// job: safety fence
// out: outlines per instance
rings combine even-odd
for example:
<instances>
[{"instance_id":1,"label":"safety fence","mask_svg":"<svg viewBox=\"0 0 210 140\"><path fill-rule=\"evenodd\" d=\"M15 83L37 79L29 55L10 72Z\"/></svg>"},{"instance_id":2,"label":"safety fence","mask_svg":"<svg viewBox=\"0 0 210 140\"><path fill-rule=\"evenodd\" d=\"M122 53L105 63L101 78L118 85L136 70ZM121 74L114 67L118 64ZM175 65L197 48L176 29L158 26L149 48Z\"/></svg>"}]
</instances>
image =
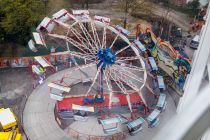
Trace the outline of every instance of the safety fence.
<instances>
[{"instance_id":1,"label":"safety fence","mask_svg":"<svg viewBox=\"0 0 210 140\"><path fill-rule=\"evenodd\" d=\"M6 58L0 58L0 68L16 68L27 67L34 63L34 57L22 57L10 58L4 57ZM60 65L64 65L62 64L66 65L68 64L68 65L72 63L72 60L70 54L67 52L59 52L57 53L50 53L52 54L41 56L44 58L53 65L55 66Z\"/></svg>"}]
</instances>

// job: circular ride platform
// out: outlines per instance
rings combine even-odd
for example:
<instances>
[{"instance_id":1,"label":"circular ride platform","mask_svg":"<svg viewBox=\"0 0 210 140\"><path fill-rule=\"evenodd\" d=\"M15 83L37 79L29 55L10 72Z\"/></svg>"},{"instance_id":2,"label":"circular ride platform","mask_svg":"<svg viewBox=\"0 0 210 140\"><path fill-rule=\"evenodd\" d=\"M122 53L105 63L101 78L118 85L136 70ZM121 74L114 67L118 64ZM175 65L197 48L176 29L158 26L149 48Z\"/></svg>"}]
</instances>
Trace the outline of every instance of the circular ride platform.
<instances>
[{"instance_id":1,"label":"circular ride platform","mask_svg":"<svg viewBox=\"0 0 210 140\"><path fill-rule=\"evenodd\" d=\"M65 73L70 71L75 68L71 68L59 72L47 78L44 83L36 88L32 93L28 99L24 112L23 117L24 128L27 135L30 140L64 140L75 139L68 134L70 134L75 137L75 136L79 139L83 139L98 138L105 139L110 136L112 140L116 135L118 134L116 133L112 136L103 134L103 128L98 123L96 118L92 117L86 122L75 122L70 125L65 131L61 129L56 121L54 112L56 101L51 99L49 95L49 87L46 85L50 82L61 77ZM142 138L147 139L151 139L156 133L175 113L175 106L172 99L168 94L167 99L167 108L164 112L160 114L160 123L157 127L153 128L148 128L145 122L143 126L143 130L139 133L134 136L130 136L128 135L123 138L130 139L137 139ZM76 83L75 79L81 76L81 71L75 71L72 78L69 82ZM88 67L84 69L87 71L90 77L93 77L95 69L94 67Z\"/></svg>"},{"instance_id":2,"label":"circular ride platform","mask_svg":"<svg viewBox=\"0 0 210 140\"><path fill-rule=\"evenodd\" d=\"M75 67L57 73L49 77L39 86L32 93L27 102L24 112L24 126L27 136L32 140L61 140L70 139L99 140L111 139L116 140L141 138L150 140L155 133L173 114L175 107L171 98L167 93L163 77L158 72L158 67L154 58L148 55L145 46L138 40L130 41L128 36L131 32L118 25L112 25L109 18L98 16L90 16L89 11L85 10L73 10L69 11L62 9L53 15L52 18L45 17L33 34L34 38L29 41L29 46L35 53L39 47L51 47L52 40L57 42L57 47L64 47L69 54L68 63L72 63ZM54 112L58 113L60 116L64 115L63 119L74 119L75 121L68 126L65 130L62 130L57 123L61 124L60 120L55 116ZM83 93L79 90L74 94L71 93L71 88L78 83L84 83L88 81L90 84L88 89ZM40 56L38 61L43 67L50 64ZM117 113L112 110L126 109L125 113ZM104 128L111 124L117 124L108 128ZM130 138L128 134L136 135ZM94 87L97 92L93 94ZM106 112L104 116L101 112ZM167 109L165 110L167 100Z\"/></svg>"}]
</instances>

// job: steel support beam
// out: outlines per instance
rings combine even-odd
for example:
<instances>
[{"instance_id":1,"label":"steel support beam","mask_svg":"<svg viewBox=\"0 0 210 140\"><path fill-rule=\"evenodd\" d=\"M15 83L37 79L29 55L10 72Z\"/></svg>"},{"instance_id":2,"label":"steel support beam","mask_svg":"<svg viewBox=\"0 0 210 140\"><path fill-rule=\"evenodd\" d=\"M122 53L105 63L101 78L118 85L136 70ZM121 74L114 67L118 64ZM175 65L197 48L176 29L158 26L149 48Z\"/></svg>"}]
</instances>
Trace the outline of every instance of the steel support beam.
<instances>
[{"instance_id":1,"label":"steel support beam","mask_svg":"<svg viewBox=\"0 0 210 140\"><path fill-rule=\"evenodd\" d=\"M205 69L207 65L208 59L210 55L210 46L209 48L210 42L210 38L209 40L210 34L210 15L209 13L207 19L206 23L203 28L204 28L203 32L201 36L200 43L194 59L191 71L187 79L184 91L184 94L180 101L178 105L177 112L178 113L184 110L182 109L184 108L191 103L191 101L195 100L199 92L200 85L202 84L202 81Z\"/></svg>"}]
</instances>

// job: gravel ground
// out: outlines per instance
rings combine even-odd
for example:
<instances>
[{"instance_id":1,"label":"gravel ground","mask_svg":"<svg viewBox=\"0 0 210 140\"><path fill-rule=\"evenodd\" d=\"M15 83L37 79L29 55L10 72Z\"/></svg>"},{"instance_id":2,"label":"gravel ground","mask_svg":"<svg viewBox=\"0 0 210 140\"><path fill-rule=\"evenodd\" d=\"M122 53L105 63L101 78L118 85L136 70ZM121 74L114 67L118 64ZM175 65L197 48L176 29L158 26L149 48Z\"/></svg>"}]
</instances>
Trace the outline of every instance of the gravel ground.
<instances>
[{"instance_id":1,"label":"gravel ground","mask_svg":"<svg viewBox=\"0 0 210 140\"><path fill-rule=\"evenodd\" d=\"M32 82L33 84L33 80L32 76L27 68L17 68L13 69L0 69L0 109L1 107L8 108L12 108L16 115L17 116L20 130L23 131L22 126L22 115L27 98L29 96L33 89Z\"/></svg>"}]
</instances>

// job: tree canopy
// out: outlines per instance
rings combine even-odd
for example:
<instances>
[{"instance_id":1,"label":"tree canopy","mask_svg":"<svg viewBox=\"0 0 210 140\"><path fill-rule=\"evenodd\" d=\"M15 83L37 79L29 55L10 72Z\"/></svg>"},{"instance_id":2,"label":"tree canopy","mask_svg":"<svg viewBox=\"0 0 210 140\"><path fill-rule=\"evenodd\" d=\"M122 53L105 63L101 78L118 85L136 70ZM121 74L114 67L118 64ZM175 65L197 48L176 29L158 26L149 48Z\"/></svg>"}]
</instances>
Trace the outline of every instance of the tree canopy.
<instances>
[{"instance_id":1,"label":"tree canopy","mask_svg":"<svg viewBox=\"0 0 210 140\"><path fill-rule=\"evenodd\" d=\"M124 11L125 15L124 20L124 28L126 28L127 20L126 22L127 18L127 14L129 13L133 14L139 11L145 11L143 12L147 13L151 11L151 8L152 4L151 6L149 2L152 0L118 0L119 8Z\"/></svg>"},{"instance_id":2,"label":"tree canopy","mask_svg":"<svg viewBox=\"0 0 210 140\"><path fill-rule=\"evenodd\" d=\"M9 42L18 43L24 45L26 44L30 37L31 29L31 28L35 27L39 23L41 18L43 18L44 13L44 9L45 9L43 0L0 0L0 43L5 43Z\"/></svg>"},{"instance_id":3,"label":"tree canopy","mask_svg":"<svg viewBox=\"0 0 210 140\"><path fill-rule=\"evenodd\" d=\"M189 10L190 10L195 14L197 14L198 10L200 6L200 4L199 0L194 0L189 2L188 2L187 6Z\"/></svg>"}]
</instances>

